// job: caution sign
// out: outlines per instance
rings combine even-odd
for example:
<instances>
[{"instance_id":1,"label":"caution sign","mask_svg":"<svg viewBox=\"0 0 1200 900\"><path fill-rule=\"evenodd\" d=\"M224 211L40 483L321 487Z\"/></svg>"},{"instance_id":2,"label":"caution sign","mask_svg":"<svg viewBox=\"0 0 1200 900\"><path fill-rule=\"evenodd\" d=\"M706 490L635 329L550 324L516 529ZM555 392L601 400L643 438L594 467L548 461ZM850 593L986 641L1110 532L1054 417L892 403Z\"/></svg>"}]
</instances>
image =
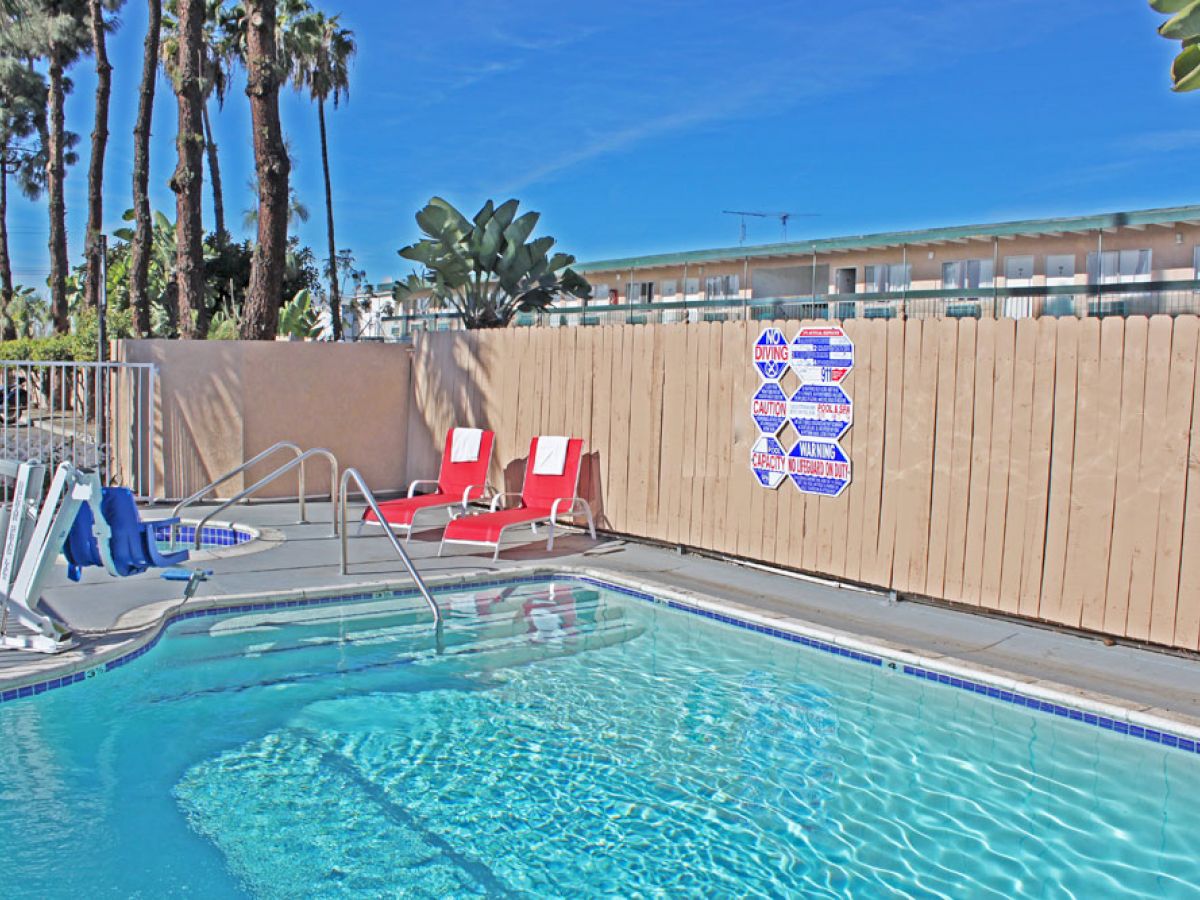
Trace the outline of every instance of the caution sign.
<instances>
[{"instance_id":1,"label":"caution sign","mask_svg":"<svg viewBox=\"0 0 1200 900\"><path fill-rule=\"evenodd\" d=\"M790 343L789 364L802 383L840 383L854 367L854 345L842 328L834 326L815 326L802 328Z\"/></svg>"},{"instance_id":2,"label":"caution sign","mask_svg":"<svg viewBox=\"0 0 1200 900\"><path fill-rule=\"evenodd\" d=\"M786 372L790 358L789 348L786 338L778 328L765 328L755 342L753 354L754 363L762 378L768 381L776 381Z\"/></svg>"},{"instance_id":3,"label":"caution sign","mask_svg":"<svg viewBox=\"0 0 1200 900\"><path fill-rule=\"evenodd\" d=\"M839 496L851 481L851 462L837 441L814 439L800 439L790 451L786 461L787 475L801 492L833 497Z\"/></svg>"},{"instance_id":4,"label":"caution sign","mask_svg":"<svg viewBox=\"0 0 1200 900\"><path fill-rule=\"evenodd\" d=\"M787 416L800 437L837 440L849 429L853 421L853 408L851 399L840 385L828 383L801 384L787 405Z\"/></svg>"},{"instance_id":5,"label":"caution sign","mask_svg":"<svg viewBox=\"0 0 1200 900\"><path fill-rule=\"evenodd\" d=\"M776 435L787 420L789 405L783 390L778 382L770 381L763 383L752 399L752 416L760 432L771 435Z\"/></svg>"},{"instance_id":6,"label":"caution sign","mask_svg":"<svg viewBox=\"0 0 1200 900\"><path fill-rule=\"evenodd\" d=\"M774 436L760 436L751 450L751 467L760 485L770 489L776 489L786 476L787 457L784 449Z\"/></svg>"}]
</instances>

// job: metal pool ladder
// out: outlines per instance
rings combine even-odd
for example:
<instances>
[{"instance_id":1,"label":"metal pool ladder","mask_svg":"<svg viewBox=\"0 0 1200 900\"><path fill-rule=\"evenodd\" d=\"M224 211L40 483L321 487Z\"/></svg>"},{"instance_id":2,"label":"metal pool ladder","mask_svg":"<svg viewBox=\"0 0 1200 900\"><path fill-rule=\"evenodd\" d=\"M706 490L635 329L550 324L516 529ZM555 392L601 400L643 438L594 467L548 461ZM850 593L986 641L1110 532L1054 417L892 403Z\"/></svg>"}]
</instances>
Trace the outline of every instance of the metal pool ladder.
<instances>
[{"instance_id":1,"label":"metal pool ladder","mask_svg":"<svg viewBox=\"0 0 1200 900\"><path fill-rule=\"evenodd\" d=\"M195 527L195 549L201 549L201 533L204 526L215 516L232 505L252 495L262 488L298 466L300 470L299 478L301 513L300 524L307 522L303 515L304 503L304 483L303 474L305 461L314 456L321 456L328 460L331 470L331 502L336 505L331 514L333 535L338 536L338 519L336 509L337 497L338 461L331 451L325 448L312 448L301 453L293 459L276 468L258 481L222 503L201 519ZM250 461L242 465L248 466Z\"/></svg>"},{"instance_id":2,"label":"metal pool ladder","mask_svg":"<svg viewBox=\"0 0 1200 900\"><path fill-rule=\"evenodd\" d=\"M200 501L207 496L210 491L259 462L283 450L290 450L297 459L304 453L297 444L289 441L279 441L232 469L224 473L194 493L180 501L172 509L171 518L178 518L183 509ZM306 495L304 466L301 464L298 476L298 498L299 516L297 524L306 524ZM178 526L172 525L169 537L173 546L176 542ZM331 503L336 501L336 497L331 488ZM336 473L332 479L336 483Z\"/></svg>"},{"instance_id":3,"label":"metal pool ladder","mask_svg":"<svg viewBox=\"0 0 1200 900\"><path fill-rule=\"evenodd\" d=\"M410 557L387 523L372 492L366 484L360 472L354 468L347 468L341 475L339 495L339 519L341 546L341 574L348 574L348 546L346 522L346 514L349 480L353 478L367 504L383 527L382 529L429 607L434 619L439 652L442 648L442 635L443 625L442 614Z\"/></svg>"}]
</instances>

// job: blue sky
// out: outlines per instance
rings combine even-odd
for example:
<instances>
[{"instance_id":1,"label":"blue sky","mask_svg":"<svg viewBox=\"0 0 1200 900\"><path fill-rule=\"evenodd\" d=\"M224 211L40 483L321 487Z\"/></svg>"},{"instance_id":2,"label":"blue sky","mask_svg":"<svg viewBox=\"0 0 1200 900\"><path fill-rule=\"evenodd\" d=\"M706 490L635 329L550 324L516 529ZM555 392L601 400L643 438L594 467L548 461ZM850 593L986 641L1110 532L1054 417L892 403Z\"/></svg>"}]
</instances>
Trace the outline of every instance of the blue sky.
<instances>
[{"instance_id":1,"label":"blue sky","mask_svg":"<svg viewBox=\"0 0 1200 900\"><path fill-rule=\"evenodd\" d=\"M433 194L443 195L471 214L488 198L515 197L543 214L541 228L581 260L737 244L738 224L724 209L818 213L791 223L791 239L1200 202L1194 172L1200 141L1200 95L1174 95L1167 74L1175 46L1154 33L1161 18L1142 0L931 0L923 2L812 0L786 2L469 0L437 4L324 0L356 33L359 46L349 102L330 115L331 157L339 247L350 247L373 282L408 271L395 251L418 236L412 215ZM129 0L109 50L115 69L106 180L106 228L119 227L131 194L132 137L145 15L140 0ZM294 186L313 214L298 234L316 249L325 247L322 187L315 107L288 89L281 108L294 159ZM230 228L240 234L242 211L251 205L249 113L240 77L216 120ZM86 60L71 71L77 87L68 100L68 127L82 134L80 163L69 173L67 197L72 260L82 245L93 80ZM45 205L13 200L9 217L17 280L42 287L47 269ZM152 204L175 217L167 180L174 166L174 97L160 75L152 152ZM778 221L750 219L747 243L780 240Z\"/></svg>"}]
</instances>

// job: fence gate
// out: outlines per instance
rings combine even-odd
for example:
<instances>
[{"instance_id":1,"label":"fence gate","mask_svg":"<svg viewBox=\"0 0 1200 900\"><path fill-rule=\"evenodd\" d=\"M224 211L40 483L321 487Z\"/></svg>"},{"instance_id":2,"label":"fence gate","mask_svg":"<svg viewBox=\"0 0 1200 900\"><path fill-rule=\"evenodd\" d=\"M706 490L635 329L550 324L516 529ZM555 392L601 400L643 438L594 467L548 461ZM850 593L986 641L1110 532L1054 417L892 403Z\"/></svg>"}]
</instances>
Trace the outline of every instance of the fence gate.
<instances>
[{"instance_id":1,"label":"fence gate","mask_svg":"<svg viewBox=\"0 0 1200 900\"><path fill-rule=\"evenodd\" d=\"M0 457L13 461L40 460L50 473L63 460L98 473L104 485L119 485L132 489L139 499L153 499L156 438L154 416L156 369L153 363L12 361L0 363Z\"/></svg>"}]
</instances>

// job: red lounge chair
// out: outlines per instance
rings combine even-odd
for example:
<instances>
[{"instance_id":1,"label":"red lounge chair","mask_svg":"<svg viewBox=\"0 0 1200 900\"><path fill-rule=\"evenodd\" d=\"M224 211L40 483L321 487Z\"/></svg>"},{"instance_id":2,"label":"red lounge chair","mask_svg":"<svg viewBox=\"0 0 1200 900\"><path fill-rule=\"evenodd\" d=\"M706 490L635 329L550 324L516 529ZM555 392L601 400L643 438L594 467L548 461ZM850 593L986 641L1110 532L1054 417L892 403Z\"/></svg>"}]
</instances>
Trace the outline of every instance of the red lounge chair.
<instances>
[{"instance_id":1,"label":"red lounge chair","mask_svg":"<svg viewBox=\"0 0 1200 900\"><path fill-rule=\"evenodd\" d=\"M493 558L497 560L503 533L507 528L529 524L535 533L538 523L548 522L547 550L553 550L555 520L558 516L572 513L578 505L583 508L592 540L597 539L590 505L577 494L584 440L578 438L558 439L554 445L547 443L548 451L556 445L562 451L561 441L565 441L565 450L557 458L562 461L561 474L544 474L539 472L539 442L550 438L536 437L531 442L523 488L520 494L500 493L493 498L490 512L456 518L445 528L439 555L447 542L495 547ZM520 505L509 509L498 508L509 497L519 497ZM546 471L554 471L554 453L548 453L545 461L549 467Z\"/></svg>"},{"instance_id":2,"label":"red lounge chair","mask_svg":"<svg viewBox=\"0 0 1200 900\"><path fill-rule=\"evenodd\" d=\"M439 476L437 480L417 480L410 484L407 497L383 502L379 506L385 520L392 529L403 533L407 541L413 530L417 514L426 511L448 510L451 517L455 514L455 506L465 512L469 501L484 498L488 490L487 475L493 450L494 432L487 430L481 432L477 456L474 460L453 461L454 433L463 429L451 429L447 432ZM421 485L435 485L435 492L418 495L415 490ZM363 515L363 522L379 522L372 510L366 509Z\"/></svg>"}]
</instances>

